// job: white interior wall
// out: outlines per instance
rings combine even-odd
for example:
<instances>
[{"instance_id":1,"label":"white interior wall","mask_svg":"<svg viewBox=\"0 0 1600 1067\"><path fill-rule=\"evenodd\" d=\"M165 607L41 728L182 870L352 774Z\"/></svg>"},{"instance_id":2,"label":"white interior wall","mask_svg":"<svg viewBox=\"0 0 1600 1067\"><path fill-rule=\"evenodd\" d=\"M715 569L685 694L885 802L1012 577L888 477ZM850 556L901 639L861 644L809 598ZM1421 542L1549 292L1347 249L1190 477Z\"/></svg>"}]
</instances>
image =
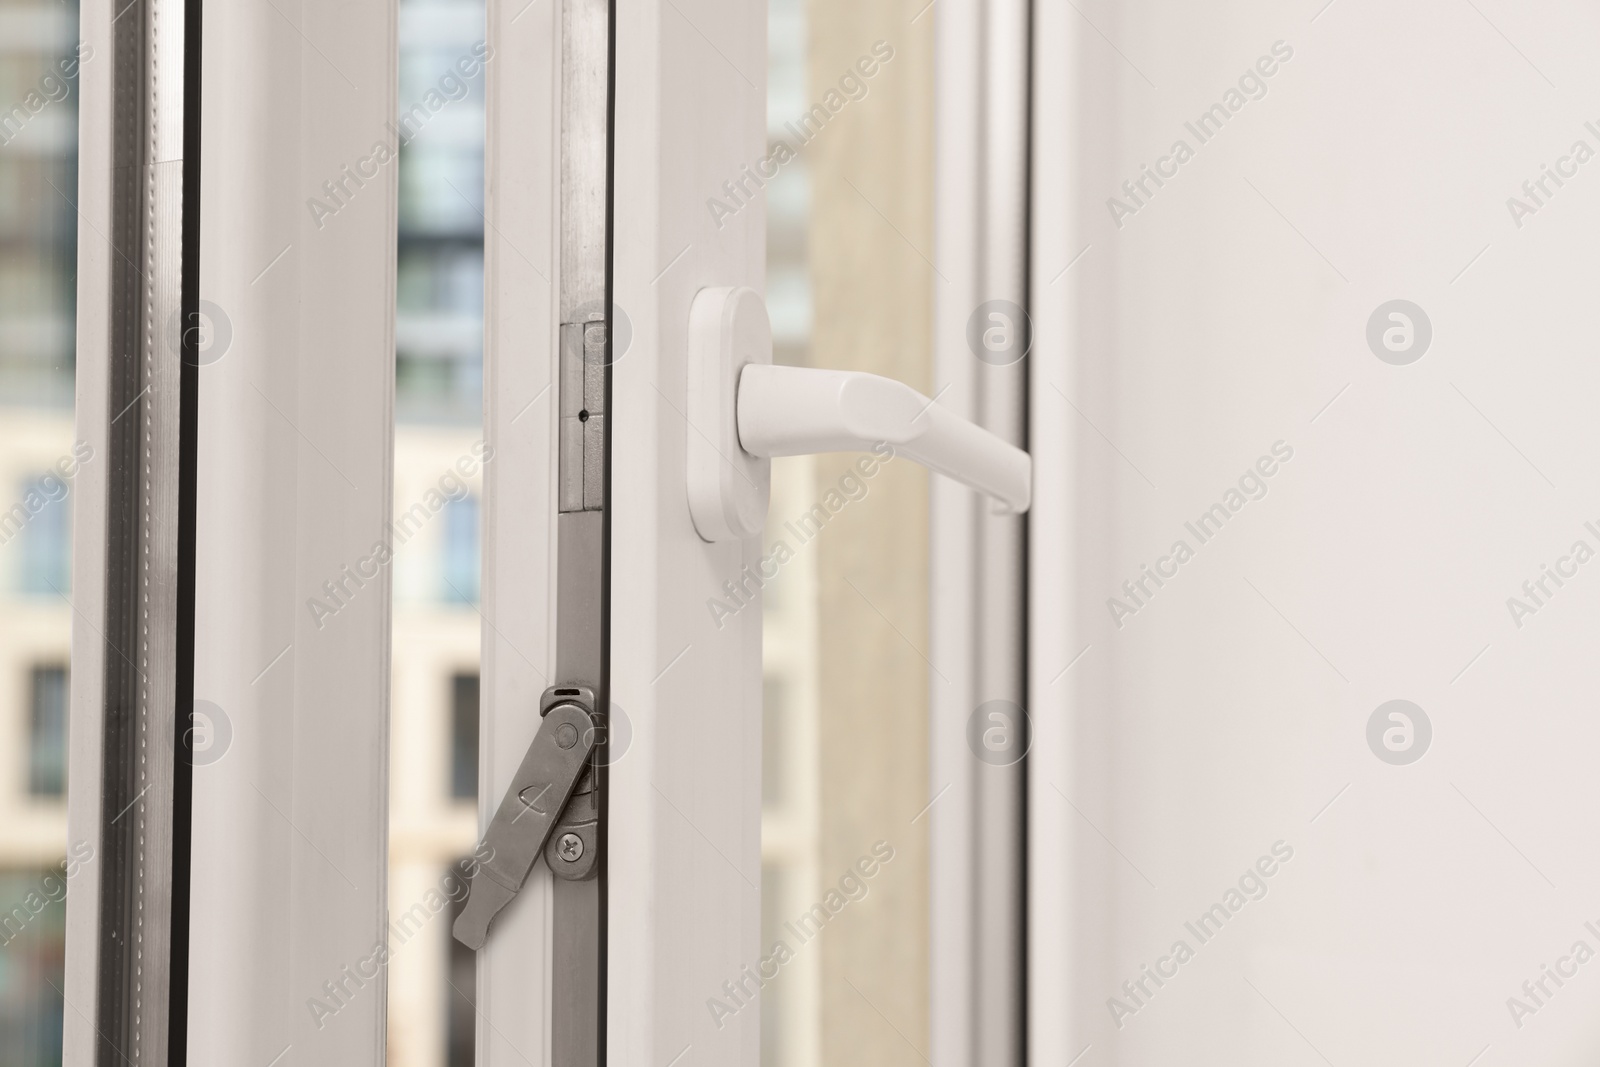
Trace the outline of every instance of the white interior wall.
<instances>
[{"instance_id":1,"label":"white interior wall","mask_svg":"<svg viewBox=\"0 0 1600 1067\"><path fill-rule=\"evenodd\" d=\"M1600 385L1587 323L1597 271L1590 238L1600 217L1600 166L1583 166L1518 228L1505 202L1580 139L1599 151L1600 75L1588 61L1598 16L1581 4L1311 2L1187 4L1149 1L1038 8L1034 448L1041 469L1034 542L1033 1061L1107 1063L1581 1063L1600 1045L1600 965L1583 965L1517 1025L1506 1002L1581 941L1600 951L1599 864L1589 848L1600 820L1588 781L1600 730L1590 709L1600 667L1589 652L1600 608L1600 569L1583 567L1518 629L1505 602L1580 539L1599 549L1593 400ZM1427 755L1407 767L1383 763L1367 745L1368 717L1396 697L1422 706L1435 730ZM1427 354L1405 367L1377 359L1364 337L1370 314L1396 297L1420 304L1434 327ZM1281 440L1294 455L1205 545L1185 528ZM1280 840L1294 854L1207 944L1185 929ZM1186 128L1280 40L1294 53L1204 146ZM1181 138L1198 151L1118 227L1105 202ZM1106 602L1182 538L1196 553L1119 628ZM1195 956L1138 1003L1121 989L1181 939ZM1139 1009L1115 1024L1109 997Z\"/></svg>"}]
</instances>

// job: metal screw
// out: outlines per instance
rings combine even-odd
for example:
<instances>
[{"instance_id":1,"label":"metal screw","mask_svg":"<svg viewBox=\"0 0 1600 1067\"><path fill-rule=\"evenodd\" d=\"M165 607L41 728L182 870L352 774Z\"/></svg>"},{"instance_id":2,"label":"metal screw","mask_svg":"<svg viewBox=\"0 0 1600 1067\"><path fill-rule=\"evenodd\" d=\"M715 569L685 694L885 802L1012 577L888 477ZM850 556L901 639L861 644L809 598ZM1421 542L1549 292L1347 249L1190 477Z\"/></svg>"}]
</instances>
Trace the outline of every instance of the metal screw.
<instances>
[{"instance_id":1,"label":"metal screw","mask_svg":"<svg viewBox=\"0 0 1600 1067\"><path fill-rule=\"evenodd\" d=\"M558 747L564 750L573 748L578 740L578 733L576 727L570 723L562 723L557 728L555 738Z\"/></svg>"},{"instance_id":2,"label":"metal screw","mask_svg":"<svg viewBox=\"0 0 1600 1067\"><path fill-rule=\"evenodd\" d=\"M563 835L559 842L559 854L565 862L575 862L582 857L584 850L583 840L576 834L568 833Z\"/></svg>"}]
</instances>

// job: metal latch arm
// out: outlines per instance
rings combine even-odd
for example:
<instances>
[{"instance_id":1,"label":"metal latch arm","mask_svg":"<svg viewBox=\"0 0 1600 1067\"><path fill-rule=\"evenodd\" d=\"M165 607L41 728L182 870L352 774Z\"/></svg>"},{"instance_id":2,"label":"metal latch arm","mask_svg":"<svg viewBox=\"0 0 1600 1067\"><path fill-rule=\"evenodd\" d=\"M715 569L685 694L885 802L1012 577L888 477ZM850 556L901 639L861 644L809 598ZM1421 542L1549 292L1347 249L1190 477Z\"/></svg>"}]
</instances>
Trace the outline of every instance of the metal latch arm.
<instances>
[{"instance_id":1,"label":"metal latch arm","mask_svg":"<svg viewBox=\"0 0 1600 1067\"><path fill-rule=\"evenodd\" d=\"M475 950L483 948L491 921L520 890L575 789L597 740L594 720L589 711L575 701L563 700L547 709L539 729L488 828L478 854L489 854L473 874L469 898L453 927L454 938Z\"/></svg>"}]
</instances>

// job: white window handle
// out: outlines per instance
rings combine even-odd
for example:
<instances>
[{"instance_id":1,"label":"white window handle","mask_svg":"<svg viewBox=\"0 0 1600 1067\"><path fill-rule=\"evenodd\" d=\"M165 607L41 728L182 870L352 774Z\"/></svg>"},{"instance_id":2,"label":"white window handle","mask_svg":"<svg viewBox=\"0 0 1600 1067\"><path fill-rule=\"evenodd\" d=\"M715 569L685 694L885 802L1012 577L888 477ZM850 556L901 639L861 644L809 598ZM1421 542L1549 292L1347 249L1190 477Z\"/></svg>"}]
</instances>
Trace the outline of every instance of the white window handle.
<instances>
[{"instance_id":1,"label":"white window handle","mask_svg":"<svg viewBox=\"0 0 1600 1067\"><path fill-rule=\"evenodd\" d=\"M841 451L869 451L885 442L899 455L994 498L1004 512L1025 513L1031 501L1031 457L994 434L954 414L903 383L862 372L771 366L770 324L761 297L750 288L701 290L692 306L689 336L688 489L695 529L709 542L755 536L765 523L770 485L770 457Z\"/></svg>"},{"instance_id":2,"label":"white window handle","mask_svg":"<svg viewBox=\"0 0 1600 1067\"><path fill-rule=\"evenodd\" d=\"M751 364L742 370L738 391L738 426L741 445L754 456L773 457L837 451L865 451L884 441L900 455L990 496L1010 513L1027 512L1031 494L1031 461L1029 455L981 427L948 411L904 383L870 373Z\"/></svg>"}]
</instances>

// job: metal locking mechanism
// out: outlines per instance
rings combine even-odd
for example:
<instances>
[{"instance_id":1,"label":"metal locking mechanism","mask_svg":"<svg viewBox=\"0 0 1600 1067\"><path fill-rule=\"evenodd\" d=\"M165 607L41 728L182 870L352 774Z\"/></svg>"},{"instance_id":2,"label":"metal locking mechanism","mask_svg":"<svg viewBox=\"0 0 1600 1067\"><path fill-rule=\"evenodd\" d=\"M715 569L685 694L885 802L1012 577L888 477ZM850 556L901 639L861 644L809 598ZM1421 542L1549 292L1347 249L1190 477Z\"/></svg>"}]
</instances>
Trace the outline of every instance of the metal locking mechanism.
<instances>
[{"instance_id":1,"label":"metal locking mechanism","mask_svg":"<svg viewBox=\"0 0 1600 1067\"><path fill-rule=\"evenodd\" d=\"M468 899L452 930L456 939L475 950L483 948L492 919L516 896L542 851L556 877L577 881L592 875L598 854L598 810L594 796L594 775L591 758L599 738L594 692L586 687L557 687L549 688L540 699L542 722L487 830L478 853L490 856L474 872Z\"/></svg>"}]
</instances>

